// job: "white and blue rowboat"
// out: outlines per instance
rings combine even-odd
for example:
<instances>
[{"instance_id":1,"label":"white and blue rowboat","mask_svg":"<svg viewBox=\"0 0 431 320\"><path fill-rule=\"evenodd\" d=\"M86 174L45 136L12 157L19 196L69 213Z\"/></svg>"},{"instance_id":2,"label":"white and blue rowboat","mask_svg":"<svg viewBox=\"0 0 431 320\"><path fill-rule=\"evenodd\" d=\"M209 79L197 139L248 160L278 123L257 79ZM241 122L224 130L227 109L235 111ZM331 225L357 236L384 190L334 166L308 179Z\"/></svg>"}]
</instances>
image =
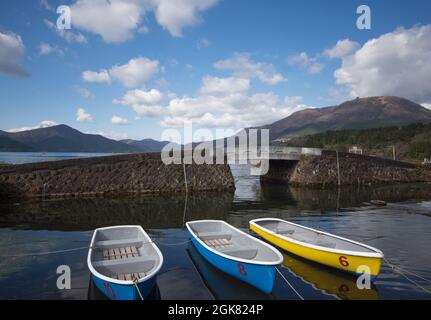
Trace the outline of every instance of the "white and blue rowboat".
<instances>
[{"instance_id":1,"label":"white and blue rowboat","mask_svg":"<svg viewBox=\"0 0 431 320\"><path fill-rule=\"evenodd\" d=\"M143 229L141 226L116 226L96 229L93 235L87 260L88 266L91 272L93 281L97 288L109 298L113 300L138 300L145 299L151 292L155 284L156 276L163 263L163 257L160 251Z\"/></svg>"},{"instance_id":2,"label":"white and blue rowboat","mask_svg":"<svg viewBox=\"0 0 431 320\"><path fill-rule=\"evenodd\" d=\"M203 220L199 221L187 222L186 225L191 236L192 241L197 250L207 261L220 270L261 290L266 293L272 292L276 276L276 267L282 263L283 259L281 253L271 246L266 243L247 234L223 221L213 220Z\"/></svg>"}]
</instances>

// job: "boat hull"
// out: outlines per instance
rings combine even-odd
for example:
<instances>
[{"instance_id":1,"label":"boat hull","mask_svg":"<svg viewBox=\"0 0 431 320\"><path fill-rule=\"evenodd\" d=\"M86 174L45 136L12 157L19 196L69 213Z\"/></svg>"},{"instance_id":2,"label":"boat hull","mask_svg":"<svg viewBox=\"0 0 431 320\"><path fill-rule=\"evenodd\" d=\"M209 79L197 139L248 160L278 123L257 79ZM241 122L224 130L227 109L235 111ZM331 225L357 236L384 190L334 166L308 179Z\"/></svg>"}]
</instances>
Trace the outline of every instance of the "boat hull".
<instances>
[{"instance_id":1,"label":"boat hull","mask_svg":"<svg viewBox=\"0 0 431 320\"><path fill-rule=\"evenodd\" d=\"M382 258L368 257L360 256L356 255L342 254L312 248L289 241L281 237L263 230L254 224L250 224L250 229L267 241L287 251L296 255L315 262L331 267L351 273L359 275L365 272L361 267L365 266L369 268L369 273L373 278L378 276L380 272L381 262Z\"/></svg>"},{"instance_id":2,"label":"boat hull","mask_svg":"<svg viewBox=\"0 0 431 320\"><path fill-rule=\"evenodd\" d=\"M112 300L141 300L141 298L135 286L136 285L123 285L110 282L104 280L98 277L93 274L92 279L97 288L107 297ZM138 284L138 288L144 299L146 299L150 294L155 284L155 276L150 278L145 281Z\"/></svg>"},{"instance_id":3,"label":"boat hull","mask_svg":"<svg viewBox=\"0 0 431 320\"><path fill-rule=\"evenodd\" d=\"M190 236L193 244L197 250L210 264L233 277L249 284L266 293L271 293L274 286L276 274L275 265L261 265L241 262L221 256L205 248L200 242L195 239L190 232Z\"/></svg>"}]
</instances>

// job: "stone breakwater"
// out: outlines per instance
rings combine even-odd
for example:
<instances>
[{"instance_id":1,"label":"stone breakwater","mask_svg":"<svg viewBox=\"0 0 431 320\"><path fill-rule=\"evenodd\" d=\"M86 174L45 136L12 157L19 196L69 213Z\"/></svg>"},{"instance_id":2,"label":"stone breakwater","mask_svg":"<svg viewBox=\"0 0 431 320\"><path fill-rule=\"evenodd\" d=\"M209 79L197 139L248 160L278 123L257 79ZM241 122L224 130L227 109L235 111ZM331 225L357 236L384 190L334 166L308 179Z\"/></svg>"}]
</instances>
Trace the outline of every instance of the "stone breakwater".
<instances>
[{"instance_id":1,"label":"stone breakwater","mask_svg":"<svg viewBox=\"0 0 431 320\"><path fill-rule=\"evenodd\" d=\"M397 161L368 156L359 155L347 153L338 153L339 171L337 164L337 156L335 151L324 151L321 156L302 156L299 161L291 161L287 162L279 161L270 161L270 168L268 174L262 177L263 180L275 182L288 183L295 186L326 187L337 186L339 180L341 185L356 185L361 186L385 184L422 182L431 182L431 170L423 166Z\"/></svg>"},{"instance_id":2,"label":"stone breakwater","mask_svg":"<svg viewBox=\"0 0 431 320\"><path fill-rule=\"evenodd\" d=\"M53 197L106 196L118 196L134 194L157 193L176 193L185 192L185 178L183 165L165 165L161 160L160 153L148 153L144 154L132 154L58 161L17 165L0 165L0 197ZM221 165L217 164L211 165L198 165L194 163L185 165L188 192L213 191L226 191L235 189L234 180L229 165Z\"/></svg>"}]
</instances>

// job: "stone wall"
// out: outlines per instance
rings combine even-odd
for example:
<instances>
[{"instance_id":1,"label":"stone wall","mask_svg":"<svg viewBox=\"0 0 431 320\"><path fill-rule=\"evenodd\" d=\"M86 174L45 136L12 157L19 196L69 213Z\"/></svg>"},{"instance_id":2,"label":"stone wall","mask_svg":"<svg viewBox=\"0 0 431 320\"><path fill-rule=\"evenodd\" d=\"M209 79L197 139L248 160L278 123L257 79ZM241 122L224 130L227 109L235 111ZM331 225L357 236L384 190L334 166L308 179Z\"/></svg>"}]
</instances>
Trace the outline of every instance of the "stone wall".
<instances>
[{"instance_id":1,"label":"stone wall","mask_svg":"<svg viewBox=\"0 0 431 320\"><path fill-rule=\"evenodd\" d=\"M419 165L384 159L375 157L365 156L347 153L339 153L340 181L341 185L357 185L359 186L385 184L419 182L431 182L431 170ZM287 183L298 186L316 186L321 187L334 186L338 186L338 179L337 160L336 153L332 151L324 151L321 156L302 156L298 162L291 162L289 165L285 164L278 165L277 162L270 161L270 170L267 175L263 177L264 180L277 181Z\"/></svg>"},{"instance_id":2,"label":"stone wall","mask_svg":"<svg viewBox=\"0 0 431 320\"><path fill-rule=\"evenodd\" d=\"M161 160L160 153L147 153L78 159L30 164L0 166L0 196L31 197L100 196L117 196L138 193L166 193L185 192L183 165L165 165ZM203 165L191 164L186 166L187 185L189 192L208 191L234 190L234 180L228 165Z\"/></svg>"}]
</instances>

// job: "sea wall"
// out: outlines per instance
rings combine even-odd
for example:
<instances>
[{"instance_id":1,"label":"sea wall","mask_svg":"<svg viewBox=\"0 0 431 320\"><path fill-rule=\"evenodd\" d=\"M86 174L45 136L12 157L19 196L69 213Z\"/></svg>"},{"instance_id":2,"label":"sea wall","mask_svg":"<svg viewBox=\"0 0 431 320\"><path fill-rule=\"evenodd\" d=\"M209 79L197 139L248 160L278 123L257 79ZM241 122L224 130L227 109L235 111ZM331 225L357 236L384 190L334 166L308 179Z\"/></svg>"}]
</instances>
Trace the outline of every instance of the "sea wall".
<instances>
[{"instance_id":1,"label":"sea wall","mask_svg":"<svg viewBox=\"0 0 431 320\"><path fill-rule=\"evenodd\" d=\"M158 193L173 193L186 192L185 179L183 165L165 165L161 160L160 153L148 153L144 154L133 154L68 160L18 165L8 165L0 167L0 197L44 197L117 196L135 194ZM194 163L185 166L187 185L189 192L234 190L234 180L229 165L198 165Z\"/></svg>"},{"instance_id":2,"label":"sea wall","mask_svg":"<svg viewBox=\"0 0 431 320\"><path fill-rule=\"evenodd\" d=\"M270 161L270 169L267 175L262 180L288 183L295 186L326 187L337 186L339 180L341 185L355 185L359 186L402 183L423 182L431 182L431 170L423 166L380 158L346 153L338 153L339 171L337 164L337 156L335 151L323 151L322 156L302 156L299 161L292 161L288 164L279 162Z\"/></svg>"}]
</instances>

